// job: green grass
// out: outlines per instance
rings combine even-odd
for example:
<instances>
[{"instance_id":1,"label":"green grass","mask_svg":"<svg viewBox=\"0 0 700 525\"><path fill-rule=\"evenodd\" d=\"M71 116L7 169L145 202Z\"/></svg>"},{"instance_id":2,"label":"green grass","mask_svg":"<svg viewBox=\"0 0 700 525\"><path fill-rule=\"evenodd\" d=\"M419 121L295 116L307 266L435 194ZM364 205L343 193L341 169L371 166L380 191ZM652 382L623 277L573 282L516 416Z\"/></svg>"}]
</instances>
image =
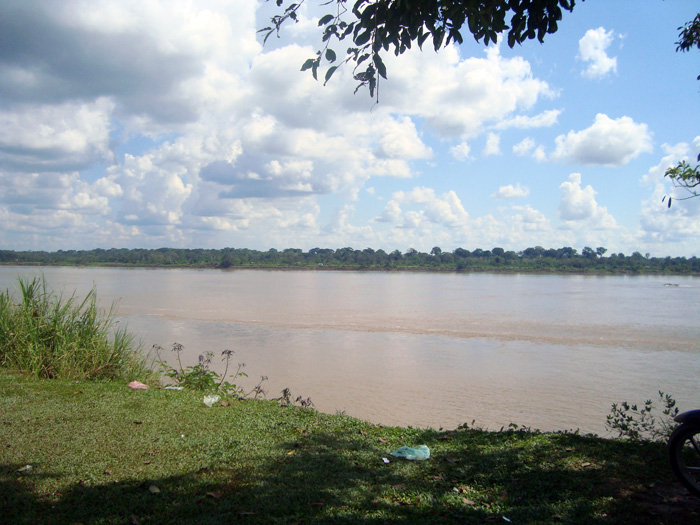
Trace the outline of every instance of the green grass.
<instances>
[{"instance_id":1,"label":"green grass","mask_svg":"<svg viewBox=\"0 0 700 525\"><path fill-rule=\"evenodd\" d=\"M46 281L36 278L32 280L18 279L21 296L18 300L8 290L0 294L0 366L11 369L20 370L41 378L123 378L137 375L151 378L142 353L132 337L124 328L117 327L113 319L113 311L101 312L97 304L96 294L94 289L81 300L73 296L66 298L49 290Z\"/></svg>"},{"instance_id":2,"label":"green grass","mask_svg":"<svg viewBox=\"0 0 700 525\"><path fill-rule=\"evenodd\" d=\"M157 389L131 391L124 381L39 380L25 375L0 371L0 521L7 523L141 523L508 523L599 523L697 523L700 517L698 502L686 495L669 470L663 444L626 442L574 435L515 431L489 432L470 429L450 432L378 426L342 415L329 415L298 407L282 408L272 401L250 400L209 408L203 405L201 393ZM431 448L431 459L421 462L381 461L399 446L421 444Z\"/></svg>"}]
</instances>

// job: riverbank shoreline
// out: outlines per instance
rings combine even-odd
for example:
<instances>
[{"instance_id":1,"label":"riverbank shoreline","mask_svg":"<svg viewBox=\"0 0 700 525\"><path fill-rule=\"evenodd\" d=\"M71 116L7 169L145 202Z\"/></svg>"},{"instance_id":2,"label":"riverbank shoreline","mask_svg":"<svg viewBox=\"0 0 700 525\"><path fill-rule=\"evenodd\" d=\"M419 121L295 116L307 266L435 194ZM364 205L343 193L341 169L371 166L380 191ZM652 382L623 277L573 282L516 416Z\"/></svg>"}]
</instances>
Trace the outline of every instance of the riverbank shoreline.
<instances>
[{"instance_id":1,"label":"riverbank shoreline","mask_svg":"<svg viewBox=\"0 0 700 525\"><path fill-rule=\"evenodd\" d=\"M390 253L369 248L358 250L348 247L336 249L314 248L306 252L300 249L290 248L281 251L272 248L266 251L237 248L207 249L195 248L120 249L60 250L53 252L0 250L0 264L99 265L122 267L249 269L305 269L377 271L479 272L518 273L645 274L700 275L700 260L696 257L654 257L636 252L629 256L622 253L607 254L608 250L603 247L596 248L584 247L580 253L572 247L549 249L538 246L517 252L497 247L490 250L475 249L471 251L460 248L443 252L437 245L428 254L411 248L404 253L396 249Z\"/></svg>"},{"instance_id":2,"label":"riverbank shoreline","mask_svg":"<svg viewBox=\"0 0 700 525\"><path fill-rule=\"evenodd\" d=\"M480 523L492 521L589 523L603 520L610 523L692 523L700 518L699 502L686 494L668 468L663 444L610 440L567 433L548 433L511 429L493 433L464 427L451 431L379 426L339 414L331 415L297 407L282 407L273 401L253 400L224 403L208 408L196 391L169 391L153 386L148 390L130 390L123 381L37 380L0 369L0 514L11 523L77 522L134 523L187 521L213 523L243 521L247 523L357 521ZM426 461L414 462L394 458L390 453L400 446L428 445L432 457Z\"/></svg>"},{"instance_id":3,"label":"riverbank shoreline","mask_svg":"<svg viewBox=\"0 0 700 525\"><path fill-rule=\"evenodd\" d=\"M61 268L65 267L78 268L101 268L175 270L219 270L225 272L241 270L285 271L356 272L383 273L398 273L477 274L572 275L607 276L639 276L700 277L700 272L665 272L650 270L631 271L627 270L602 270L588 269L584 270L566 269L534 269L512 268L467 269L445 268L414 268L408 267L394 268L372 267L334 266L317 265L313 266L304 265L292 266L234 266L230 267L190 265L114 264L105 263L83 264L14 263L0 262L0 266L9 267L42 267Z\"/></svg>"}]
</instances>

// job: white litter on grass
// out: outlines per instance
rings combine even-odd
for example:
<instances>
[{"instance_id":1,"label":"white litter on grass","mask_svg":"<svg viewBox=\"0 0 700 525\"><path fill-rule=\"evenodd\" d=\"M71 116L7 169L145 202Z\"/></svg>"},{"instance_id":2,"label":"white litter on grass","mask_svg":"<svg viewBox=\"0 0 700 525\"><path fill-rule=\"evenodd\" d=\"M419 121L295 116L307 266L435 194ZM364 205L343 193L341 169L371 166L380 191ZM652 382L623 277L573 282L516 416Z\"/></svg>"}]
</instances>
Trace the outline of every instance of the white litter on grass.
<instances>
[{"instance_id":1,"label":"white litter on grass","mask_svg":"<svg viewBox=\"0 0 700 525\"><path fill-rule=\"evenodd\" d=\"M203 401L206 406L211 407L215 404L219 402L221 399L221 397L217 395L207 395L206 397L205 395Z\"/></svg>"},{"instance_id":2,"label":"white litter on grass","mask_svg":"<svg viewBox=\"0 0 700 525\"><path fill-rule=\"evenodd\" d=\"M389 464L390 462L390 460L386 458L382 458L382 460L385 464Z\"/></svg>"}]
</instances>

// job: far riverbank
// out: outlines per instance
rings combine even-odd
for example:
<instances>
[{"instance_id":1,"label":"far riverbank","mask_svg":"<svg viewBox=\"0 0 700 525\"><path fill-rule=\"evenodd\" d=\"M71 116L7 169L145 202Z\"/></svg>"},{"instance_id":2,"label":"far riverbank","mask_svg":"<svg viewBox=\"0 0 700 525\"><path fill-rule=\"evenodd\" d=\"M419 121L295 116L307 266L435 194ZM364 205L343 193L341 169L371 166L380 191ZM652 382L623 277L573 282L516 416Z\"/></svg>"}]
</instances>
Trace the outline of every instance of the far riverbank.
<instances>
[{"instance_id":1,"label":"far riverbank","mask_svg":"<svg viewBox=\"0 0 700 525\"><path fill-rule=\"evenodd\" d=\"M228 248L220 249L188 249L170 248L148 249L127 249L61 250L54 252L0 250L0 264L21 265L84 266L151 268L239 269L357 271L470 272L616 275L700 275L700 260L696 257L653 257L636 252L629 256L621 253L608 255L605 248L600 247L595 250L585 246L581 253L570 247L546 250L541 247L529 248L520 252L506 251L502 248L467 250L459 248L451 252L444 252L436 246L428 254L411 249L404 253L397 250L388 253L383 250L342 248L337 250L316 248L305 252L299 249L271 250L264 251Z\"/></svg>"}]
</instances>

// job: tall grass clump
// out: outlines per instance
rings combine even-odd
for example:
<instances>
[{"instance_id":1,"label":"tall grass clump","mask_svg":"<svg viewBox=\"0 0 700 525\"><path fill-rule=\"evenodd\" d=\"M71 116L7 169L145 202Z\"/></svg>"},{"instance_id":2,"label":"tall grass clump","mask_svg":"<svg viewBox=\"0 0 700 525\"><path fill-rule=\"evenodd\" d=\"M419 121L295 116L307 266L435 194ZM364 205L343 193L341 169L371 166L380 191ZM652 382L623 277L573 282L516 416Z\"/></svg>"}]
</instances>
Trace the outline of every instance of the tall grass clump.
<instances>
[{"instance_id":1,"label":"tall grass clump","mask_svg":"<svg viewBox=\"0 0 700 525\"><path fill-rule=\"evenodd\" d=\"M81 300L72 295L67 299L50 291L44 277L30 279L18 279L22 298L17 302L8 289L0 295L0 366L24 372L42 378L95 379L110 378L151 377L153 373L146 365L145 359L132 335L123 328L116 326L113 307L103 313L98 309L95 288Z\"/></svg>"}]
</instances>

